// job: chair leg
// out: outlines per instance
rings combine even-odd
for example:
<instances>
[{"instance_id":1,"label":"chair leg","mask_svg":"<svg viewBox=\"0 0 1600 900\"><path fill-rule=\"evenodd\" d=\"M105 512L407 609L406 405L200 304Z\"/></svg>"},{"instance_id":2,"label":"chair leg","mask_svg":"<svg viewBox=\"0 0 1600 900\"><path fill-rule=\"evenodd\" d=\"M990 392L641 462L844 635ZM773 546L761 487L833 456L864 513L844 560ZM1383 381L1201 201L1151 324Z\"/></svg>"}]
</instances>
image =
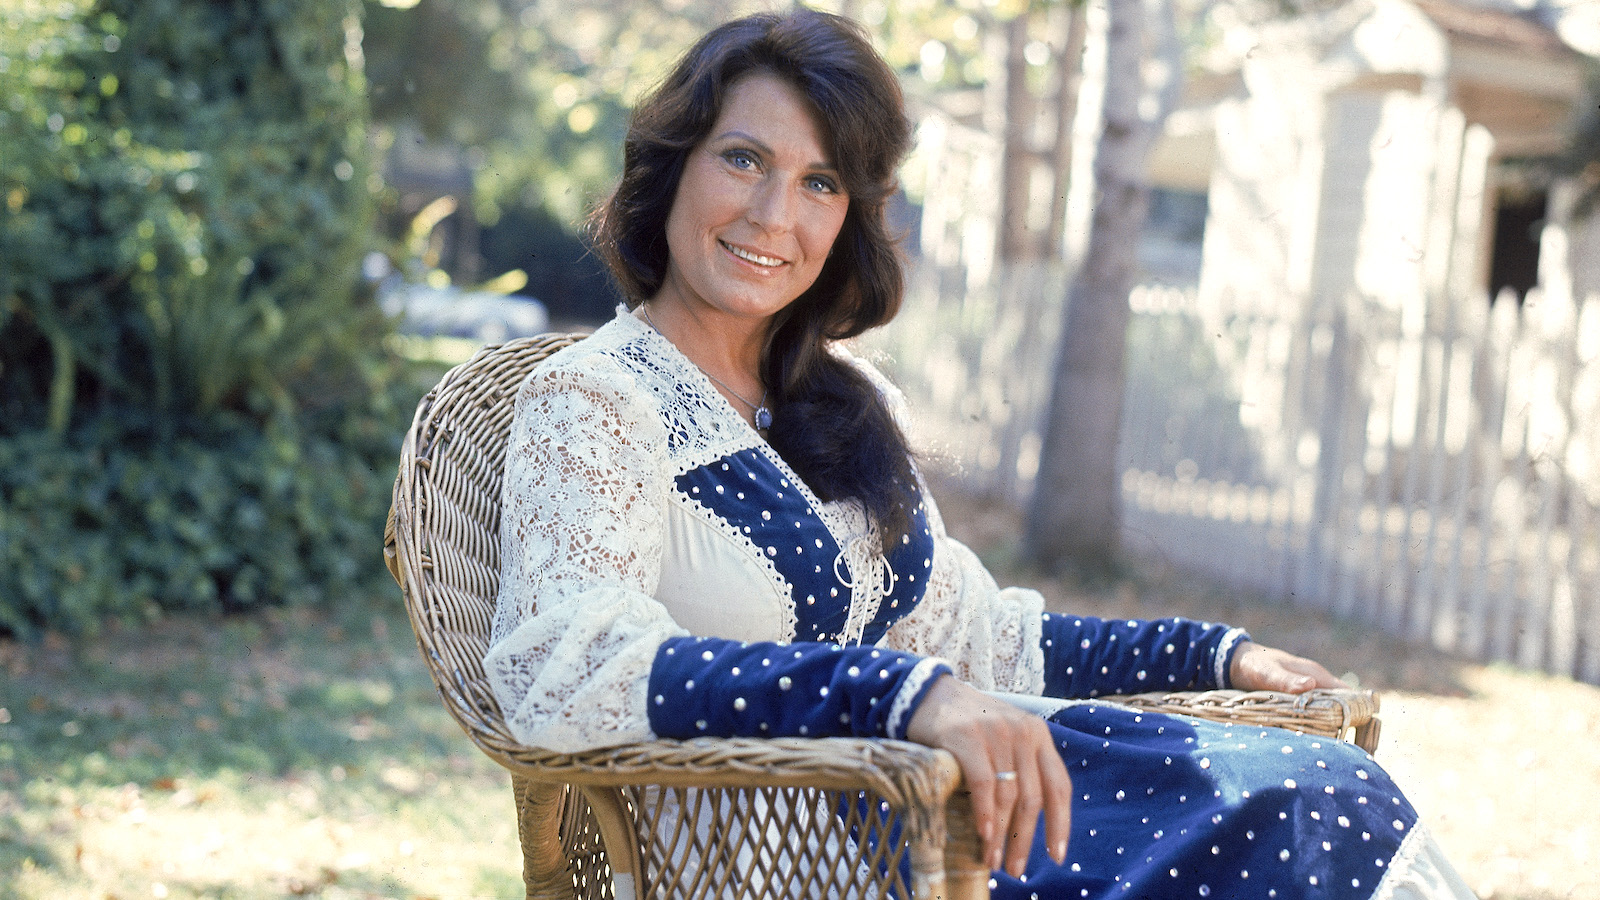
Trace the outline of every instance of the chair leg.
<instances>
[{"instance_id":1,"label":"chair leg","mask_svg":"<svg viewBox=\"0 0 1600 900\"><path fill-rule=\"evenodd\" d=\"M1381 737L1381 719L1375 714L1365 723L1356 727L1353 742L1370 754L1375 754Z\"/></svg>"},{"instance_id":2,"label":"chair leg","mask_svg":"<svg viewBox=\"0 0 1600 900\"><path fill-rule=\"evenodd\" d=\"M612 871L613 889L616 900L635 900L642 883L642 871L637 838L621 790L614 787L583 787L581 792L589 805L605 846L606 856Z\"/></svg>"},{"instance_id":3,"label":"chair leg","mask_svg":"<svg viewBox=\"0 0 1600 900\"><path fill-rule=\"evenodd\" d=\"M988 900L990 894L988 882L991 874L981 861L981 847L976 831L969 796L958 791L947 799L945 810L945 841L941 847L924 835L913 840L910 848L913 883L912 889L916 900Z\"/></svg>"},{"instance_id":4,"label":"chair leg","mask_svg":"<svg viewBox=\"0 0 1600 900\"><path fill-rule=\"evenodd\" d=\"M576 900L573 880L561 840L560 829L563 796L566 789L565 785L540 782L513 776L512 787L517 808L519 836L523 853L523 873L527 900Z\"/></svg>"}]
</instances>

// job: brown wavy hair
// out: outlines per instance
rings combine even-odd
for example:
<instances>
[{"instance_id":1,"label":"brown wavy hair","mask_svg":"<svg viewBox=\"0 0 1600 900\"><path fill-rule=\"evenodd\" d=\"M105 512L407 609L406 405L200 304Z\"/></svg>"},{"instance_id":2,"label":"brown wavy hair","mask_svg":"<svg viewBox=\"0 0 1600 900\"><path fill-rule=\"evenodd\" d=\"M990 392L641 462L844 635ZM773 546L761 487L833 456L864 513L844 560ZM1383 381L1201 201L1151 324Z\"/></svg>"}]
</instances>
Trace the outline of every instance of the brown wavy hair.
<instances>
[{"instance_id":1,"label":"brown wavy hair","mask_svg":"<svg viewBox=\"0 0 1600 900\"><path fill-rule=\"evenodd\" d=\"M911 133L898 80L859 26L845 18L812 10L752 15L714 28L688 50L664 81L636 107L625 142L623 172L617 189L590 219L591 236L596 252L605 261L631 309L660 291L668 264L666 225L688 155L709 135L730 86L748 75L767 72L790 83L814 107L850 203L831 255L813 285L772 320L762 365L775 413L768 440L823 500L858 499L888 542L906 532L915 480L908 444L875 387L855 368L828 351L829 342L850 338L893 319L902 301L904 278L898 246L885 221L885 205L896 187L895 170L909 147Z\"/></svg>"}]
</instances>

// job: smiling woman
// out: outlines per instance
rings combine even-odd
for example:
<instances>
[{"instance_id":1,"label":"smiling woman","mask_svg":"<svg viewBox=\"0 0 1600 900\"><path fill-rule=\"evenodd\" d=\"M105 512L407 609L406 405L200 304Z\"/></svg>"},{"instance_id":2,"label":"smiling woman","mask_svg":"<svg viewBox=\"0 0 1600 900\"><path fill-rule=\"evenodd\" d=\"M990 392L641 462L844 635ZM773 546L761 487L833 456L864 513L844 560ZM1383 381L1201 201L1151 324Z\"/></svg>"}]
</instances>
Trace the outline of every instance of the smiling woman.
<instances>
[{"instance_id":1,"label":"smiling woman","mask_svg":"<svg viewBox=\"0 0 1600 900\"><path fill-rule=\"evenodd\" d=\"M699 366L749 423L755 420L750 401L767 396L772 421L763 436L824 501L856 499L892 540L909 524L906 486L916 482L906 441L867 372L835 352L834 343L888 322L898 310L903 284L901 261L882 214L911 134L898 81L856 25L838 17L803 11L791 16L756 16L731 22L706 35L637 109L625 143L622 181L591 222L597 252L606 261L630 307L669 337L675 349ZM714 305L691 302L703 288L713 297L743 297L730 315L713 314ZM731 271L714 272L717 259Z\"/></svg>"},{"instance_id":2,"label":"smiling woman","mask_svg":"<svg viewBox=\"0 0 1600 900\"><path fill-rule=\"evenodd\" d=\"M767 392L759 375L768 322L815 283L842 227L849 204L807 101L788 82L768 73L754 73L733 84L710 136L689 154L666 228L669 255L662 288L640 309L649 311L650 322L714 379L731 401Z\"/></svg>"},{"instance_id":3,"label":"smiling woman","mask_svg":"<svg viewBox=\"0 0 1600 900\"><path fill-rule=\"evenodd\" d=\"M903 281L882 211L910 133L895 78L855 25L832 15L801 11L736 20L703 37L637 111L626 142L623 180L596 217L596 243L623 288L629 307L591 336L550 356L517 390L503 482L499 597L484 667L512 734L530 745L564 753L660 737L856 736L907 739L948 750L959 763L997 895L1004 898L1224 897L1315 898L1464 897L1398 788L1354 745L1260 727L1237 730L1096 701L1101 694L1230 686L1298 692L1342 685L1317 663L1252 643L1242 629L1181 619L1114 621L1046 614L1037 591L1000 588L971 551L948 536L892 414L899 393L839 342L893 318Z\"/></svg>"},{"instance_id":4,"label":"smiling woman","mask_svg":"<svg viewBox=\"0 0 1600 900\"><path fill-rule=\"evenodd\" d=\"M755 73L733 85L709 137L689 155L666 229L669 251L665 282L650 304L656 323L681 333L683 328L728 331L745 340L750 364L732 376L757 377L765 320L784 309L815 282L842 226L850 200L838 187L838 178L808 102L786 82L771 74Z\"/></svg>"}]
</instances>

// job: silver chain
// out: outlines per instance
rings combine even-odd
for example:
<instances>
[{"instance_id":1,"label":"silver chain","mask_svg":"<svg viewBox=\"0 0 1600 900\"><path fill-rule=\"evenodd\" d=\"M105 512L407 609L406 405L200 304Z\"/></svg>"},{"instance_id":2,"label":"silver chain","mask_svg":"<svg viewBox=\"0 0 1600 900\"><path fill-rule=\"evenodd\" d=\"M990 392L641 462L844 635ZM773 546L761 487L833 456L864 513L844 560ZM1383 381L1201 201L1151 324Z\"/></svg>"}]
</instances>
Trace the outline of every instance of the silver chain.
<instances>
[{"instance_id":1,"label":"silver chain","mask_svg":"<svg viewBox=\"0 0 1600 900\"><path fill-rule=\"evenodd\" d=\"M699 370L708 378L747 406L752 410L756 429L761 432L767 431L771 426L773 416L766 404L768 393L764 385L760 404L752 402L733 389L699 364L694 363ZM646 304L641 304L640 308L649 326L666 340L666 337L655 324Z\"/></svg>"}]
</instances>

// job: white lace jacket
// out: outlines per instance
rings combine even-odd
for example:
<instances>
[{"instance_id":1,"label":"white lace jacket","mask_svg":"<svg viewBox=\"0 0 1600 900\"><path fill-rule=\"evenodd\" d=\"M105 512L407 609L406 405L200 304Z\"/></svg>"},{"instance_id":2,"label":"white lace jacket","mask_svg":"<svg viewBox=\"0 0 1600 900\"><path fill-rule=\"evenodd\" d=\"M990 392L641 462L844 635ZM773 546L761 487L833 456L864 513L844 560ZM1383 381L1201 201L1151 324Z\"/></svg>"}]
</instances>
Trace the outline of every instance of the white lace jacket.
<instances>
[{"instance_id":1,"label":"white lace jacket","mask_svg":"<svg viewBox=\"0 0 1600 900\"><path fill-rule=\"evenodd\" d=\"M532 746L573 751L651 738L651 673L663 648L689 635L807 647L865 644L947 661L958 676L977 687L1038 695L1045 684L1040 595L1030 589L1000 589L970 550L946 536L937 510L925 494L918 521L930 550L926 559L908 539L903 553L881 556L857 503L822 503L673 345L631 315L621 314L593 335L545 360L517 394L504 483L501 581L486 668L513 735ZM899 685L901 695L918 692L935 669L923 664ZM864 363L895 404L899 394ZM753 677L736 666L716 677ZM906 713L904 696L890 716Z\"/></svg>"}]
</instances>

